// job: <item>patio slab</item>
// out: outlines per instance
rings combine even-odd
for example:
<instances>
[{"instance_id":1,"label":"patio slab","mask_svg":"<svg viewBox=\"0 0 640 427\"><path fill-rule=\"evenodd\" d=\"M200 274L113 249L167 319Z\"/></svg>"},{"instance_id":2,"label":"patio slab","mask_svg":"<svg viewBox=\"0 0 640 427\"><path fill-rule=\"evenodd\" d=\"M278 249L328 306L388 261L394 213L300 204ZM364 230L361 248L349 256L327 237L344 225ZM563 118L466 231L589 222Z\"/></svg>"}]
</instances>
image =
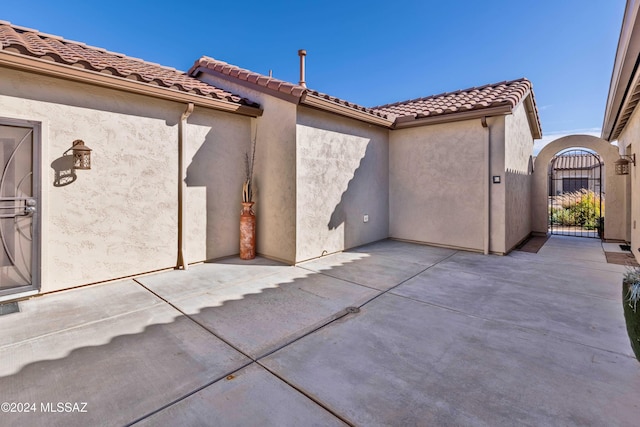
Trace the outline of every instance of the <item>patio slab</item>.
<instances>
[{"instance_id":1,"label":"patio slab","mask_svg":"<svg viewBox=\"0 0 640 427\"><path fill-rule=\"evenodd\" d=\"M134 421L140 417L177 400L197 389L211 383L250 363L248 359L166 304L158 305L68 327L64 315L69 309L88 316L96 304L86 307L80 304L88 299L87 288L65 292L65 304L58 307L66 324L60 325L55 314L56 306L48 307L49 322L62 328L58 331L0 347L0 401L5 402L33 403L35 411L24 413L3 413L1 424L15 426L50 426L123 425ZM87 412L59 412L58 402L76 404ZM104 307L118 305L107 300L99 301ZM25 307L40 301L35 299L21 303ZM150 294L138 285L139 292ZM7 316L26 315L25 312ZM34 311L27 311L28 318Z\"/></svg>"},{"instance_id":2,"label":"patio slab","mask_svg":"<svg viewBox=\"0 0 640 427\"><path fill-rule=\"evenodd\" d=\"M426 266L433 265L456 253L457 250L401 241L397 240L386 239L351 249L345 252L354 253L363 253L371 255L378 255L390 258L396 259L402 262L409 262L419 264Z\"/></svg>"},{"instance_id":3,"label":"patio slab","mask_svg":"<svg viewBox=\"0 0 640 427\"><path fill-rule=\"evenodd\" d=\"M226 259L195 265L186 270L176 270L138 277L137 281L158 295L167 300L172 300L210 291L215 291L218 287L231 285L244 282L248 280L267 276L281 271L288 266L279 262L260 257L245 261L237 257L231 257Z\"/></svg>"},{"instance_id":4,"label":"patio slab","mask_svg":"<svg viewBox=\"0 0 640 427\"><path fill-rule=\"evenodd\" d=\"M87 287L80 289L65 291L26 301L19 302L20 312L2 316L1 321L0 348L4 346L35 338L93 322L162 304L162 300L141 288L133 279Z\"/></svg>"},{"instance_id":5,"label":"patio slab","mask_svg":"<svg viewBox=\"0 0 640 427\"><path fill-rule=\"evenodd\" d=\"M371 302L358 314L352 314L313 334L308 336L265 358L263 364L355 425L379 426L396 425L636 425L639 405L628 398L640 394L640 371L635 360L623 355L560 340L500 322L483 319L405 298L386 294Z\"/></svg>"},{"instance_id":6,"label":"patio slab","mask_svg":"<svg viewBox=\"0 0 640 427\"><path fill-rule=\"evenodd\" d=\"M623 266L607 264L606 259L601 262L570 262L558 257L545 258L535 254L518 252L505 256L493 256L487 257L480 254L464 252L460 252L438 264L439 267L479 274L498 280L506 280L527 286L534 285L542 290L560 291L571 294L585 294L610 299L618 299L621 292L621 278L625 270Z\"/></svg>"},{"instance_id":7,"label":"patio slab","mask_svg":"<svg viewBox=\"0 0 640 427\"><path fill-rule=\"evenodd\" d=\"M555 336L559 338L627 355L633 357L626 333L624 322L620 322L622 314L619 288L615 296L607 298L580 292L571 293L563 289L554 289L555 283L544 285L545 276L539 276L538 280L525 284L512 281L507 277L503 279L483 275L483 268L476 268L474 272L435 267L409 280L390 292L393 294L448 308L477 317L504 322ZM521 268L526 271L527 265L522 264Z\"/></svg>"},{"instance_id":8,"label":"patio slab","mask_svg":"<svg viewBox=\"0 0 640 427\"><path fill-rule=\"evenodd\" d=\"M551 236L556 238L550 238L540 250L538 254L543 257L559 259L568 259L584 261L594 261L606 263L606 259L602 250L602 243L599 239L579 237L562 236L561 238L557 238L559 236Z\"/></svg>"},{"instance_id":9,"label":"patio slab","mask_svg":"<svg viewBox=\"0 0 640 427\"><path fill-rule=\"evenodd\" d=\"M183 299L170 300L172 304L203 326L254 359L256 359L345 314L347 308L351 306L359 306L380 293L369 288L295 267L282 267L281 272L216 288L209 292L193 295Z\"/></svg>"},{"instance_id":10,"label":"patio slab","mask_svg":"<svg viewBox=\"0 0 640 427\"><path fill-rule=\"evenodd\" d=\"M221 380L177 403L145 419L135 426L190 426L201 425L236 426L240 427L249 426L341 426L345 424L302 394L293 389L260 366L255 363Z\"/></svg>"},{"instance_id":11,"label":"patio slab","mask_svg":"<svg viewBox=\"0 0 640 427\"><path fill-rule=\"evenodd\" d=\"M175 271L47 295L21 302L21 312L0 317L0 402L36 402L38 413L0 414L0 425L150 425L338 425L344 423L358 425L635 425L640 403L628 397L640 394L640 364L631 357L622 315L620 282L624 268L601 260L602 246L577 242L575 251L582 259L519 252L506 256L488 256L387 240L291 267L260 258L248 263L232 258ZM44 413L39 405L59 402L87 403L86 413ZM358 314L346 308L361 307Z\"/></svg>"},{"instance_id":12,"label":"patio slab","mask_svg":"<svg viewBox=\"0 0 640 427\"><path fill-rule=\"evenodd\" d=\"M383 255L379 246L377 251L370 252L348 251L327 256L298 264L299 267L328 276L340 279L382 291L385 291L414 276L437 262L434 258L431 262L420 263L399 259L395 257ZM442 256L435 259L446 258ZM384 243L392 245L394 243Z\"/></svg>"}]
</instances>

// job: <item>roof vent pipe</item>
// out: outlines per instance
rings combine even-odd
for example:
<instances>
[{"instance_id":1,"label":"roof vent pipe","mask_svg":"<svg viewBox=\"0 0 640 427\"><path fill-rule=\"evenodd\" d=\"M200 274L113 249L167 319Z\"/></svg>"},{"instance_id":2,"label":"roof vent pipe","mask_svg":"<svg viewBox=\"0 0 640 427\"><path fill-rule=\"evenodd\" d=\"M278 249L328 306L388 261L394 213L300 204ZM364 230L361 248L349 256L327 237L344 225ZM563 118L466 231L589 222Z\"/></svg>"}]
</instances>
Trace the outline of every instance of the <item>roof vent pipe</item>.
<instances>
[{"instance_id":1,"label":"roof vent pipe","mask_svg":"<svg viewBox=\"0 0 640 427\"><path fill-rule=\"evenodd\" d=\"M299 85L306 88L305 75L305 62L306 50L302 49L298 50L298 52L300 59L300 78Z\"/></svg>"}]
</instances>

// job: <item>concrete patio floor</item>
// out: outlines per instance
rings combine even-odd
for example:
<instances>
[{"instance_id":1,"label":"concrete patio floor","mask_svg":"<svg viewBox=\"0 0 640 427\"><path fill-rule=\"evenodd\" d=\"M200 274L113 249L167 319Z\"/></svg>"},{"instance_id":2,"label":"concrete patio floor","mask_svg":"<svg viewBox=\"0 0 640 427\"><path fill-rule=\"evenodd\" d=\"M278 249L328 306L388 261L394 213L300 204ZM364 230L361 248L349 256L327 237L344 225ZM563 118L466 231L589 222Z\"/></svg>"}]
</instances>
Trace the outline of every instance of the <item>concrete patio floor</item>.
<instances>
[{"instance_id":1,"label":"concrete patio floor","mask_svg":"<svg viewBox=\"0 0 640 427\"><path fill-rule=\"evenodd\" d=\"M260 426L391 425L491 425L636 426L640 412L640 363L634 359L626 334L621 304L621 277L626 267L606 263L600 240L552 236L537 254L514 252L504 258L387 240L290 267L262 258L249 262L231 259L194 266L185 271L172 271L52 294L20 302L20 312L0 317L0 402L14 402L12 408L30 413L1 412L0 426L172 425Z\"/></svg>"}]
</instances>

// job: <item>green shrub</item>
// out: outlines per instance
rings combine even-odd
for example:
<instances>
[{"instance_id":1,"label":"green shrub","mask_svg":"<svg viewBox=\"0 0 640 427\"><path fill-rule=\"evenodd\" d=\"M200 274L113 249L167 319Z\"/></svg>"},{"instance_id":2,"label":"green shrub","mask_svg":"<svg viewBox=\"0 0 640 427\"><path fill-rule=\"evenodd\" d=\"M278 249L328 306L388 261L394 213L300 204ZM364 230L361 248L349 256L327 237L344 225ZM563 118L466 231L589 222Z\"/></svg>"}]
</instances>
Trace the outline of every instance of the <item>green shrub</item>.
<instances>
[{"instance_id":1,"label":"green shrub","mask_svg":"<svg viewBox=\"0 0 640 427\"><path fill-rule=\"evenodd\" d=\"M552 208L551 218L551 222L556 225L568 225L572 226L576 224L575 217L575 213L568 209L558 208Z\"/></svg>"},{"instance_id":2,"label":"green shrub","mask_svg":"<svg viewBox=\"0 0 640 427\"><path fill-rule=\"evenodd\" d=\"M604 201L596 194L592 191L583 189L578 191L569 193L565 193L557 197L556 202L559 206L550 208L550 219L553 224L572 226L580 226L586 229L593 229L598 228L599 218L604 216Z\"/></svg>"}]
</instances>

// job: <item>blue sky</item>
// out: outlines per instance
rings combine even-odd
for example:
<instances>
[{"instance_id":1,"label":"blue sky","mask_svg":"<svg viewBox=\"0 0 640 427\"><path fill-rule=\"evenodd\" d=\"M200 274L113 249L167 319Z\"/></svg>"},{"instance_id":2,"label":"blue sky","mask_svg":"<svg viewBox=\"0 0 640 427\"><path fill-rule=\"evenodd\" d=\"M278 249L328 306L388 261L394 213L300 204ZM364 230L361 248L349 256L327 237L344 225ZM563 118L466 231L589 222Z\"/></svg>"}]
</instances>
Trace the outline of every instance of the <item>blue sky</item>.
<instances>
[{"instance_id":1,"label":"blue sky","mask_svg":"<svg viewBox=\"0 0 640 427\"><path fill-rule=\"evenodd\" d=\"M31 0L5 2L0 10L0 19L66 38L186 71L199 56L206 55L264 74L272 70L274 77L293 82L298 80L298 48L307 49L307 83L309 87L365 106L372 106L524 77L532 81L545 137L537 146L565 134L584 133L599 135L625 4L624 0L529 0L389 1L367 0L251 1L233 2L211 0L204 2L113 0L108 2Z\"/></svg>"}]
</instances>

